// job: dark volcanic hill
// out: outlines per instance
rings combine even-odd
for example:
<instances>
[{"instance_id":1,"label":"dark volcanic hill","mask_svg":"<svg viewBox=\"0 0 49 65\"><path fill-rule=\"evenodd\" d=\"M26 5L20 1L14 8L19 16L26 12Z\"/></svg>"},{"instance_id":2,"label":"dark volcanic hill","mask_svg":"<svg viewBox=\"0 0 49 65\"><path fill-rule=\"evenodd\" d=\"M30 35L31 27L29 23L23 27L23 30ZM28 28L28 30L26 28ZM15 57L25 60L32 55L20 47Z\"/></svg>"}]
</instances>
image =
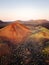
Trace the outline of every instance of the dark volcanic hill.
<instances>
[{"instance_id":1,"label":"dark volcanic hill","mask_svg":"<svg viewBox=\"0 0 49 65\"><path fill-rule=\"evenodd\" d=\"M47 23L42 23L41 26L46 27L48 30L49 28L49 21L48 23L46 22Z\"/></svg>"},{"instance_id":2,"label":"dark volcanic hill","mask_svg":"<svg viewBox=\"0 0 49 65\"><path fill-rule=\"evenodd\" d=\"M13 22L5 22L0 20L0 29L10 24L11 23Z\"/></svg>"}]
</instances>

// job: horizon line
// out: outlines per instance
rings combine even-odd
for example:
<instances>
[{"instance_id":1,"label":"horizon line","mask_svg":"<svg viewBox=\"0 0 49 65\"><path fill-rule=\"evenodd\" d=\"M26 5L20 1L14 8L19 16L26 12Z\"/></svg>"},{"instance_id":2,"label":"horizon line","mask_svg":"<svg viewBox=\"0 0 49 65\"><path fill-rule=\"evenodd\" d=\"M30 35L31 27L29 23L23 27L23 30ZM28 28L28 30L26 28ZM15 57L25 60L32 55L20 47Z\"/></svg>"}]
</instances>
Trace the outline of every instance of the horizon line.
<instances>
[{"instance_id":1,"label":"horizon line","mask_svg":"<svg viewBox=\"0 0 49 65\"><path fill-rule=\"evenodd\" d=\"M4 20L0 19L0 21L6 21L4 22L9 21L29 21L33 20L31 21L38 20L45 20L49 21L48 19L44 19L40 18L42 19L32 19L24 20L20 19L12 20Z\"/></svg>"}]
</instances>

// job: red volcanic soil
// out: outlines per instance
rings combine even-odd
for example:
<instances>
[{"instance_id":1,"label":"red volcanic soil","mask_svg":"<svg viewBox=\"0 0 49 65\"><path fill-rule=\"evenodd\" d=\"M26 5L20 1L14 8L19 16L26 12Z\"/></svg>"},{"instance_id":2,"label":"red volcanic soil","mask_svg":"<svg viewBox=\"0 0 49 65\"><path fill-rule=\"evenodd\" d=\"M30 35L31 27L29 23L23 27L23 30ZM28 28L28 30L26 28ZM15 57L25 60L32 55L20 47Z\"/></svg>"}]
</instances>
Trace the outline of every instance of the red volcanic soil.
<instances>
[{"instance_id":1,"label":"red volcanic soil","mask_svg":"<svg viewBox=\"0 0 49 65\"><path fill-rule=\"evenodd\" d=\"M13 23L1 29L0 30L0 38L6 38L10 40L14 41L18 43L22 41L26 38L26 36L30 34L31 31L25 26L23 24L16 22Z\"/></svg>"},{"instance_id":2,"label":"red volcanic soil","mask_svg":"<svg viewBox=\"0 0 49 65\"><path fill-rule=\"evenodd\" d=\"M11 54L11 52L9 46L6 44L4 44L0 43L0 56Z\"/></svg>"}]
</instances>

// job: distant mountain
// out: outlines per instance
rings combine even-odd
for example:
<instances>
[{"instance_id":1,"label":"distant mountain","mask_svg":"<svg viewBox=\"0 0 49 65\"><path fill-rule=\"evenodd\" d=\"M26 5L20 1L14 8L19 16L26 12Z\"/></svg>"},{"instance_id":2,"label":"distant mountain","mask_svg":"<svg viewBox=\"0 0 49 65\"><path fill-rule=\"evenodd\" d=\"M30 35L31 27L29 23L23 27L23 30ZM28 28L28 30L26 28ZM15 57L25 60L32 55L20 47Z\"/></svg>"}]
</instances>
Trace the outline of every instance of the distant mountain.
<instances>
[{"instance_id":1,"label":"distant mountain","mask_svg":"<svg viewBox=\"0 0 49 65\"><path fill-rule=\"evenodd\" d=\"M39 20L30 20L23 23L28 24L37 24L48 23L49 21L47 20L43 20L45 19L41 20L43 19Z\"/></svg>"},{"instance_id":2,"label":"distant mountain","mask_svg":"<svg viewBox=\"0 0 49 65\"><path fill-rule=\"evenodd\" d=\"M10 24L11 23L13 22L5 22L0 20L0 28L2 28Z\"/></svg>"},{"instance_id":3,"label":"distant mountain","mask_svg":"<svg viewBox=\"0 0 49 65\"><path fill-rule=\"evenodd\" d=\"M23 23L23 24L27 26L28 27L32 27L41 26L45 27L49 29L49 21L47 20L30 20Z\"/></svg>"},{"instance_id":4,"label":"distant mountain","mask_svg":"<svg viewBox=\"0 0 49 65\"><path fill-rule=\"evenodd\" d=\"M21 23L30 28L30 27L39 26L40 26L40 25L49 29L49 21L47 20L43 20L45 19L41 20L43 19L39 20L35 20L23 21L19 20L8 22L4 22L0 20L0 28L2 28L10 24L10 23L17 22Z\"/></svg>"}]
</instances>

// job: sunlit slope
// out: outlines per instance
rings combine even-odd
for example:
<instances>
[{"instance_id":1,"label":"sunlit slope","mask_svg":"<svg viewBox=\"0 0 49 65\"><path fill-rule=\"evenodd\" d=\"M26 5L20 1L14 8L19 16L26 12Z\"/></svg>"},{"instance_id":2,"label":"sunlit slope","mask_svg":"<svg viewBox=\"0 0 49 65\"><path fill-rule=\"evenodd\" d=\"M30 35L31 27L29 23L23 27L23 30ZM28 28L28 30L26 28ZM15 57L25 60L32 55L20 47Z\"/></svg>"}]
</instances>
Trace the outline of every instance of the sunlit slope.
<instances>
[{"instance_id":1,"label":"sunlit slope","mask_svg":"<svg viewBox=\"0 0 49 65\"><path fill-rule=\"evenodd\" d=\"M35 31L34 29L31 36L29 37L34 38L37 40L44 38L49 39L49 30L47 28L41 27L37 27L37 29Z\"/></svg>"},{"instance_id":2,"label":"sunlit slope","mask_svg":"<svg viewBox=\"0 0 49 65\"><path fill-rule=\"evenodd\" d=\"M8 38L8 39L13 41L20 42L24 40L25 39L27 35L29 35L31 31L25 26L24 25L17 22L15 22L1 29L0 30L0 38L6 38L4 39Z\"/></svg>"}]
</instances>

